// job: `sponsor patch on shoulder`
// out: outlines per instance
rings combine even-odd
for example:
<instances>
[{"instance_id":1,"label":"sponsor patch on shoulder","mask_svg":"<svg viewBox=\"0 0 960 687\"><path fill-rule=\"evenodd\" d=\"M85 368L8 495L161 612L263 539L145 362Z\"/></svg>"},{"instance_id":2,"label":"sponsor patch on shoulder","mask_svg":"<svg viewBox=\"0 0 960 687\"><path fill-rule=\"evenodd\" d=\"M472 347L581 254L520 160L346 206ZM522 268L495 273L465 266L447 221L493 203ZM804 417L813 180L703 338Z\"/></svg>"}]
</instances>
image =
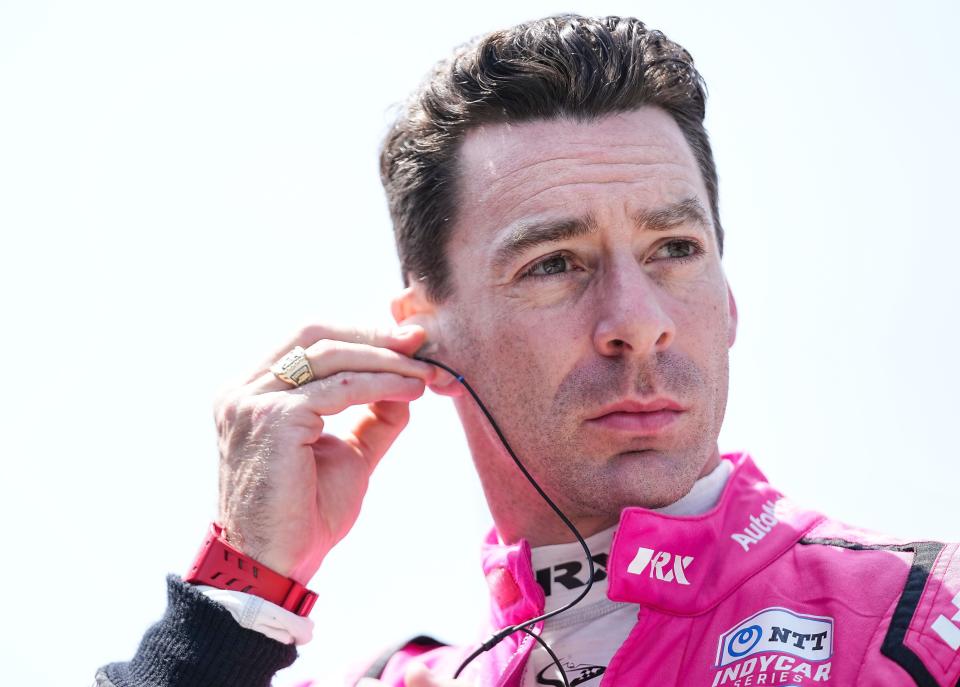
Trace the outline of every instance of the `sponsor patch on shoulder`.
<instances>
[{"instance_id":1,"label":"sponsor patch on shoulder","mask_svg":"<svg viewBox=\"0 0 960 687\"><path fill-rule=\"evenodd\" d=\"M830 674L829 659L833 656L834 622L832 617L799 614L783 607L771 607L762 610L739 623L721 636L719 640L715 667L717 671L712 687L735 682L750 675L773 673L790 674L791 683L802 683L804 678L816 682L827 682ZM756 684L766 683L765 678Z\"/></svg>"},{"instance_id":2,"label":"sponsor patch on shoulder","mask_svg":"<svg viewBox=\"0 0 960 687\"><path fill-rule=\"evenodd\" d=\"M957 612L950 617L946 615L938 615L931 628L954 652L960 651L960 618L960 592L953 598L952 602Z\"/></svg>"}]
</instances>

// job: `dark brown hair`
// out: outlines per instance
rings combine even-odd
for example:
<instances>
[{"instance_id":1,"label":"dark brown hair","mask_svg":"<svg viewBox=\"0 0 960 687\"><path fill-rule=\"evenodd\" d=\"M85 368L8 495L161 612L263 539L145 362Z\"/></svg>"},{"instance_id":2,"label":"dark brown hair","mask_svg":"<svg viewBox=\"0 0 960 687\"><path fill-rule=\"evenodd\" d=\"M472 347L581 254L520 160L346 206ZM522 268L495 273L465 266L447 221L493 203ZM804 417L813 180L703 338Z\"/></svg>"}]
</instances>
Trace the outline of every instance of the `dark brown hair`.
<instances>
[{"instance_id":1,"label":"dark brown hair","mask_svg":"<svg viewBox=\"0 0 960 687\"><path fill-rule=\"evenodd\" d=\"M450 58L439 63L412 97L386 137L381 152L381 179L387 195L405 285L411 277L424 282L428 296L438 302L449 294L449 278L444 249L456 219L459 148L468 130L482 124L564 118L582 121L649 105L662 107L677 122L697 161L706 187L720 253L724 242L718 213L717 176L704 121L706 90L689 53L658 31L648 29L638 19L613 16L597 19L564 13L482 36L457 49Z\"/></svg>"}]
</instances>

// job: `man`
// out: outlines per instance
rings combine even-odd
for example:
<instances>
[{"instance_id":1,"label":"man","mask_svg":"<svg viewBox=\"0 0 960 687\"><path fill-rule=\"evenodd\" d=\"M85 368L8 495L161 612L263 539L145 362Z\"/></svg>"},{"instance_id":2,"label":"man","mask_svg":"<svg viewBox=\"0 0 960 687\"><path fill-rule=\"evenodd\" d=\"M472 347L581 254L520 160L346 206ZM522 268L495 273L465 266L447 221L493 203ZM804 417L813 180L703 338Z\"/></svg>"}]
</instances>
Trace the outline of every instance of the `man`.
<instances>
[{"instance_id":1,"label":"man","mask_svg":"<svg viewBox=\"0 0 960 687\"><path fill-rule=\"evenodd\" d=\"M133 661L100 670L98 685L261 685L296 656L293 645L309 638L310 581L330 549L348 533L358 514L369 477L408 419L408 404L430 387L455 403L496 526L486 543L484 568L492 595L491 631L509 628L470 661L476 647L445 647L420 637L373 666L368 676L390 685L751 685L960 685L960 552L956 545L903 541L850 528L791 502L769 485L747 454L720 455L716 444L728 396L728 349L735 341L738 311L721 265L723 241L712 152L703 126L705 90L687 52L634 19L562 16L537 21L482 37L437 67L386 138L381 165L407 288L392 303L398 329L379 333L318 325L303 331L217 405L221 446L221 496L218 522L184 581L171 579L168 614L145 637ZM324 434L324 417L358 404L367 410L349 436ZM571 529L533 485L537 484L586 540L589 557ZM529 621L581 598L569 611L535 622ZM511 451L533 478L522 478Z\"/></svg>"}]
</instances>

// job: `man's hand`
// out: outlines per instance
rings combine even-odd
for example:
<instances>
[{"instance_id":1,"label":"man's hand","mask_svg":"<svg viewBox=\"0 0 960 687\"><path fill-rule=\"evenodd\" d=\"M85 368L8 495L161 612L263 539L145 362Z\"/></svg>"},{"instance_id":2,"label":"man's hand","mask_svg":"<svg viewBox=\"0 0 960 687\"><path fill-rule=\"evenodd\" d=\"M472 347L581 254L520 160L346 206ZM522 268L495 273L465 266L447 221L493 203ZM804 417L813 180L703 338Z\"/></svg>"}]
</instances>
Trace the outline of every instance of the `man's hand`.
<instances>
[{"instance_id":1,"label":"man's hand","mask_svg":"<svg viewBox=\"0 0 960 687\"><path fill-rule=\"evenodd\" d=\"M414 326L379 332L317 326L306 328L249 377L245 384L224 394L214 406L220 452L219 519L231 544L276 571L307 585L330 549L346 535L356 521L373 469L409 420L409 402L420 397L435 374L434 366L409 358L425 341L425 330ZM269 371L269 366L298 344L305 349L316 379L294 389ZM324 432L324 418L355 405L366 405L365 413L348 435L339 437Z\"/></svg>"},{"instance_id":2,"label":"man's hand","mask_svg":"<svg viewBox=\"0 0 960 687\"><path fill-rule=\"evenodd\" d=\"M461 679L442 678L437 676L423 664L417 661L412 661L406 671L404 677L404 687L471 687L474 683ZM370 678L362 678L355 687L382 687L387 683Z\"/></svg>"}]
</instances>

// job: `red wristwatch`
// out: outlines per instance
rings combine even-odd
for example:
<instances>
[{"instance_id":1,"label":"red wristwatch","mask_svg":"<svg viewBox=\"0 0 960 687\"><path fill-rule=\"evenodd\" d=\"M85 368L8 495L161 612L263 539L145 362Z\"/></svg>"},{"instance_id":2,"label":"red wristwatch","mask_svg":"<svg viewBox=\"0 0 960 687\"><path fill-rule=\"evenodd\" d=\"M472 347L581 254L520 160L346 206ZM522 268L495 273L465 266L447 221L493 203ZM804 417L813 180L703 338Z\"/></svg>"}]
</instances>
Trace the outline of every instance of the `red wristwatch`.
<instances>
[{"instance_id":1,"label":"red wristwatch","mask_svg":"<svg viewBox=\"0 0 960 687\"><path fill-rule=\"evenodd\" d=\"M229 544L222 536L223 527L213 522L207 536L187 575L183 578L185 582L208 585L221 589L239 591L259 596L301 616L308 616L317 599L317 595L298 582L282 575L240 552Z\"/></svg>"}]
</instances>

